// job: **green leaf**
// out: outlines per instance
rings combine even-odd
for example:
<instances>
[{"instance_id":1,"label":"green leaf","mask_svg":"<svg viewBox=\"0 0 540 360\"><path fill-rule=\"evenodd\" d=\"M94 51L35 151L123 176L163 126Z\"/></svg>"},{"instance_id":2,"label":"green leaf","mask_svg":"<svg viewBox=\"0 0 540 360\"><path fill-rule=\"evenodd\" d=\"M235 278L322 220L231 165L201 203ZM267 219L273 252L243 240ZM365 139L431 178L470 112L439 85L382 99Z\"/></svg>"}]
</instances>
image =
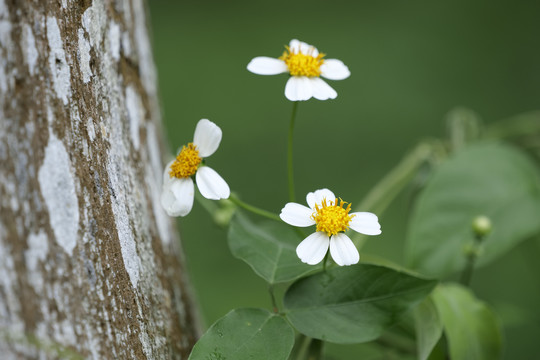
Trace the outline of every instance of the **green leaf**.
<instances>
[{"instance_id":1,"label":"green leaf","mask_svg":"<svg viewBox=\"0 0 540 360\"><path fill-rule=\"evenodd\" d=\"M252 224L247 217L237 213L231 224L228 234L228 244L233 255L249 264L256 274L265 279L268 283L273 284L295 280L312 271L321 268L321 266L312 266L302 263L296 254L296 246L302 241L293 228L283 223L275 222L266 222L259 225Z\"/></svg>"},{"instance_id":2,"label":"green leaf","mask_svg":"<svg viewBox=\"0 0 540 360\"><path fill-rule=\"evenodd\" d=\"M437 344L442 335L442 324L435 306L431 298L432 297L426 297L414 310L414 316L416 331L418 360L427 360Z\"/></svg>"},{"instance_id":3,"label":"green leaf","mask_svg":"<svg viewBox=\"0 0 540 360\"><path fill-rule=\"evenodd\" d=\"M521 241L540 231L540 222L537 217L540 212L540 173L531 160L522 152L510 146L499 143L482 143L471 146L460 152L437 169L418 199L411 218L406 249L409 266L429 276L441 277L463 269L466 263L466 257L462 250L474 239L471 224L473 218L479 215L485 215L491 219L493 230L483 241L483 252L478 261L479 265L485 264L497 258Z\"/></svg>"},{"instance_id":4,"label":"green leaf","mask_svg":"<svg viewBox=\"0 0 540 360\"><path fill-rule=\"evenodd\" d=\"M235 309L214 323L195 345L188 360L251 360L255 359L266 360L287 360L294 343L294 331L282 317L262 309Z\"/></svg>"},{"instance_id":5,"label":"green leaf","mask_svg":"<svg viewBox=\"0 0 540 360\"><path fill-rule=\"evenodd\" d=\"M457 284L439 285L433 293L433 300L443 324L444 329L449 345L450 359L494 360L501 357L502 338L499 324L495 315L487 305L475 298L469 290Z\"/></svg>"},{"instance_id":6,"label":"green leaf","mask_svg":"<svg viewBox=\"0 0 540 360\"><path fill-rule=\"evenodd\" d=\"M408 274L380 266L360 264L352 266L336 268L298 280L287 290L284 300L287 317L296 329L307 336L335 343L360 343L376 339L387 328L397 322L400 315L428 294L437 282L418 278Z\"/></svg>"}]
</instances>

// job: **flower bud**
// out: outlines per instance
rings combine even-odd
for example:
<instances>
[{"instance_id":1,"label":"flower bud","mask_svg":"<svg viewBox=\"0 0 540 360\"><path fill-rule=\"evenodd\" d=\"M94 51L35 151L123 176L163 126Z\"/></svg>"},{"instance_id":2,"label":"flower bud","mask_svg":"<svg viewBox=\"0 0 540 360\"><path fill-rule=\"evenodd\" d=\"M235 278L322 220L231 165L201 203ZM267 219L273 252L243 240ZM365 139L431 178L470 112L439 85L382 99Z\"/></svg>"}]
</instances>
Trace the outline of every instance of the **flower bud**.
<instances>
[{"instance_id":1,"label":"flower bud","mask_svg":"<svg viewBox=\"0 0 540 360\"><path fill-rule=\"evenodd\" d=\"M214 212L213 217L215 223L222 227L226 227L230 225L231 220L234 215L236 211L237 207L232 201L225 199L219 201L220 207Z\"/></svg>"},{"instance_id":2,"label":"flower bud","mask_svg":"<svg viewBox=\"0 0 540 360\"><path fill-rule=\"evenodd\" d=\"M491 220L486 216L482 215L474 218L472 222L472 229L474 233L477 237L482 238L489 234L490 233L492 229L492 225Z\"/></svg>"}]
</instances>

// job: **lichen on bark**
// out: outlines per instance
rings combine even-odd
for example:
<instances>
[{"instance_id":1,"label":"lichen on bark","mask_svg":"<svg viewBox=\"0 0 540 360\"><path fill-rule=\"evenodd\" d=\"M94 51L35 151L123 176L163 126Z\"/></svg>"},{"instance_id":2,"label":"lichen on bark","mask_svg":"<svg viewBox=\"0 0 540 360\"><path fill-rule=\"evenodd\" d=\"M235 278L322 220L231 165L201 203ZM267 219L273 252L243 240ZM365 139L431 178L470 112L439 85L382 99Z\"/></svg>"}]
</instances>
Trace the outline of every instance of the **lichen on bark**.
<instances>
[{"instance_id":1,"label":"lichen on bark","mask_svg":"<svg viewBox=\"0 0 540 360\"><path fill-rule=\"evenodd\" d=\"M145 15L145 6L141 0L82 1L68 0L44 2L0 0L0 350L5 358L54 358L60 356L100 359L112 358L135 359L186 358L199 332L183 265L174 223L164 214L159 202L164 149L157 96L156 79Z\"/></svg>"}]
</instances>

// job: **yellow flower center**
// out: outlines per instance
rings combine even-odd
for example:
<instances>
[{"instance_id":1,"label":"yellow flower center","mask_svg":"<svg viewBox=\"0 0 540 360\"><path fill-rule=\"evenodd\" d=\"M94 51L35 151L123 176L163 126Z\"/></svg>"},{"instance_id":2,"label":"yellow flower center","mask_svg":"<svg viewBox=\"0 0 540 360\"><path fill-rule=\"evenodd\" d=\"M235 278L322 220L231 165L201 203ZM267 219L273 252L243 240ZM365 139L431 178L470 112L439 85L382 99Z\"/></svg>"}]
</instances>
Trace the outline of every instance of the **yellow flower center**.
<instances>
[{"instance_id":1,"label":"yellow flower center","mask_svg":"<svg viewBox=\"0 0 540 360\"><path fill-rule=\"evenodd\" d=\"M351 204L349 203L347 207L344 207L347 203L340 199L340 203L339 206L337 197L334 201L328 201L324 198L320 207L317 203L315 206L315 212L310 216L316 223L316 231L325 232L330 236L338 234L337 233L346 231L349 227L350 221L356 215L350 215Z\"/></svg>"},{"instance_id":2,"label":"yellow flower center","mask_svg":"<svg viewBox=\"0 0 540 360\"><path fill-rule=\"evenodd\" d=\"M324 58L325 54L320 53L315 57L309 54L304 54L300 52L296 53L291 52L289 47L286 47L287 49L279 59L285 62L289 70L290 75L295 76L320 77L321 73L320 67L324 62Z\"/></svg>"},{"instance_id":3,"label":"yellow flower center","mask_svg":"<svg viewBox=\"0 0 540 360\"><path fill-rule=\"evenodd\" d=\"M177 155L176 159L170 167L169 173L170 177L182 178L186 178L191 176L195 174L202 160L196 147L193 143L189 143L187 146L183 146L181 152Z\"/></svg>"}]
</instances>

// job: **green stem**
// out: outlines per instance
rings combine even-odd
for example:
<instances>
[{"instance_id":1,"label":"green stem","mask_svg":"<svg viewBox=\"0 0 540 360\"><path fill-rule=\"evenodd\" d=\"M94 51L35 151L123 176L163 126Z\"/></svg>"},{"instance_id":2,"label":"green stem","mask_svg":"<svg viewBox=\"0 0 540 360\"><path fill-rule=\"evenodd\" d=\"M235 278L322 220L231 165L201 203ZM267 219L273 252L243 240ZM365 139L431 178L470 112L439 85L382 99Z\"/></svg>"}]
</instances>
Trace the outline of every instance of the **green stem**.
<instances>
[{"instance_id":1,"label":"green stem","mask_svg":"<svg viewBox=\"0 0 540 360\"><path fill-rule=\"evenodd\" d=\"M323 271L326 272L327 268L327 264L329 256L329 251L327 251L323 260Z\"/></svg>"},{"instance_id":2,"label":"green stem","mask_svg":"<svg viewBox=\"0 0 540 360\"><path fill-rule=\"evenodd\" d=\"M244 209L260 216L264 217L277 221L282 221L279 216L273 213L256 207L246 203L241 200L233 194L231 194L229 198L230 202L231 201L240 207Z\"/></svg>"},{"instance_id":3,"label":"green stem","mask_svg":"<svg viewBox=\"0 0 540 360\"><path fill-rule=\"evenodd\" d=\"M467 261L460 278L460 283L466 287L470 287L471 282L475 264L478 257L478 249L483 239L483 236L475 236L474 249L471 249L467 255Z\"/></svg>"},{"instance_id":4,"label":"green stem","mask_svg":"<svg viewBox=\"0 0 540 360\"><path fill-rule=\"evenodd\" d=\"M289 357L289 360L322 360L323 350L324 341L308 337L300 333L296 338L294 346Z\"/></svg>"},{"instance_id":5,"label":"green stem","mask_svg":"<svg viewBox=\"0 0 540 360\"><path fill-rule=\"evenodd\" d=\"M304 359L306 350L307 350L307 346L309 345L310 338L306 337L304 334L300 333L296 336L294 345L289 356L288 360L300 360Z\"/></svg>"},{"instance_id":6,"label":"green stem","mask_svg":"<svg viewBox=\"0 0 540 360\"><path fill-rule=\"evenodd\" d=\"M382 178L368 193L355 209L355 211L370 211L380 216L390 204L410 182L416 174L421 165L432 158L443 157L445 153L443 145L439 142L435 141L426 141L419 144L401 160L401 162ZM367 237L356 232L352 237L353 241L360 243Z\"/></svg>"},{"instance_id":7,"label":"green stem","mask_svg":"<svg viewBox=\"0 0 540 360\"><path fill-rule=\"evenodd\" d=\"M476 261L476 256L474 255L469 255L467 258L467 262L461 276L460 283L465 286L469 288L471 280L472 279L472 275L474 270L474 266Z\"/></svg>"},{"instance_id":8,"label":"green stem","mask_svg":"<svg viewBox=\"0 0 540 360\"><path fill-rule=\"evenodd\" d=\"M415 176L416 172L421 165L432 157L436 150L440 150L442 146L438 143L432 142L422 142L402 159L400 163L388 173L374 186L357 207L357 211L371 211L380 214L384 212L388 206L411 180Z\"/></svg>"},{"instance_id":9,"label":"green stem","mask_svg":"<svg viewBox=\"0 0 540 360\"><path fill-rule=\"evenodd\" d=\"M517 115L513 117L493 123L485 130L485 138L505 139L540 134L540 111L535 111Z\"/></svg>"},{"instance_id":10,"label":"green stem","mask_svg":"<svg viewBox=\"0 0 540 360\"><path fill-rule=\"evenodd\" d=\"M268 288L271 300L272 306L274 313L279 313L279 308L278 308L274 292L274 287L271 283Z\"/></svg>"},{"instance_id":11,"label":"green stem","mask_svg":"<svg viewBox=\"0 0 540 360\"><path fill-rule=\"evenodd\" d=\"M478 139L480 131L480 119L476 113L466 108L454 108L447 116L447 121L449 129L449 141L452 152L456 152L468 145L470 143Z\"/></svg>"},{"instance_id":12,"label":"green stem","mask_svg":"<svg viewBox=\"0 0 540 360\"><path fill-rule=\"evenodd\" d=\"M294 101L293 106L291 118L289 126L288 143L288 177L289 197L289 201L294 202L295 200L295 193L294 178L293 155L293 143L294 125L297 111L298 101Z\"/></svg>"}]
</instances>

